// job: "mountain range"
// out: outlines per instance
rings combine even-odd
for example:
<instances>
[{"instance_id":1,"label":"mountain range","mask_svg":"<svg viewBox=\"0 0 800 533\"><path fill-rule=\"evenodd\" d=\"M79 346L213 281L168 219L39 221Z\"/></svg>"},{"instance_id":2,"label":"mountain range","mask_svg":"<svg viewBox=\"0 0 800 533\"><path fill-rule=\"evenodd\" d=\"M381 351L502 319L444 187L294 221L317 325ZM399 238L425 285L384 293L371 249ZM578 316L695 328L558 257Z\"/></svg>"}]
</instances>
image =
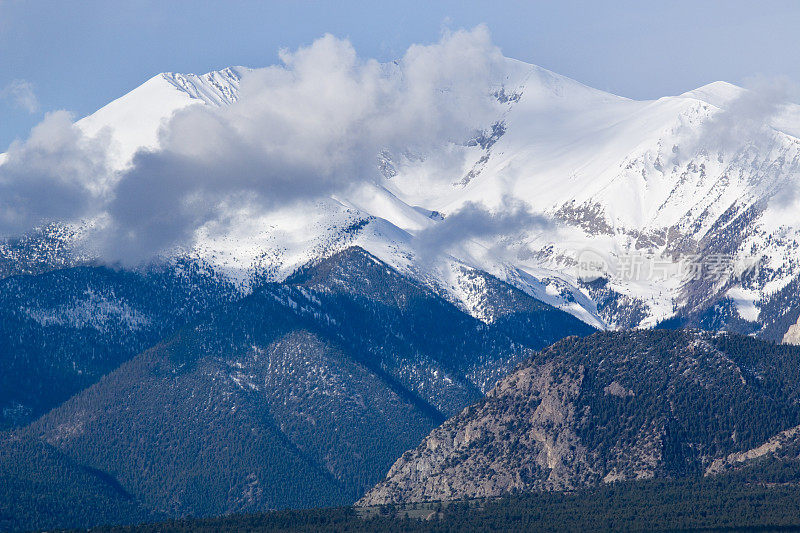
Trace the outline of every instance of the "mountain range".
<instances>
[{"instance_id":1,"label":"mountain range","mask_svg":"<svg viewBox=\"0 0 800 533\"><path fill-rule=\"evenodd\" d=\"M90 243L97 220L49 224L0 243L0 530L76 527L359 503L362 509L534 491L563 491L642 479L696 480L734 474L763 482L795 479L800 421L798 378L800 330L800 106L761 101L756 92L720 82L654 101L636 101L606 93L530 64L506 58L483 91L498 113L468 138L451 140L448 158L388 149L375 154L374 179L325 198L299 200L231 220L224 232L201 226L190 246L136 267L108 264ZM85 135L107 138L112 166L122 172L140 155L159 148L172 115L195 105L222 110L238 102L242 86L256 69L233 67L203 75L162 73L75 124ZM465 213L483 208L509 222L487 233L484 219L455 239L450 225L466 226ZM535 214L519 217L523 204Z\"/></svg>"},{"instance_id":2,"label":"mountain range","mask_svg":"<svg viewBox=\"0 0 800 533\"><path fill-rule=\"evenodd\" d=\"M267 272L277 282L306 262L356 244L408 276L421 281L481 320L492 320L480 310L481 288L462 277L465 268L484 271L599 328L654 327L666 321L720 330L734 330L774 340L793 339L800 310L796 296L798 279L798 234L796 216L800 106L759 101L758 93L719 81L688 92L651 101L636 101L602 92L533 65L506 58L495 78L486 80L486 97L497 101L499 111L493 123L476 124L476 135L453 146L462 156L455 167L408 152L376 154L375 180L339 197L287 205L232 225L224 234L200 230L191 253L244 287L256 272ZM237 100L241 81L252 69L234 67L202 75L160 74L76 124L88 135L110 133L115 168L125 168L137 150L158 148L159 130L174 112L192 105L226 107ZM544 227L524 224L506 229L502 242L481 236L450 244L431 254L420 244L420 236L472 202L501 213L517 200L525 203L552 222ZM63 245L42 244L33 261L70 262L64 255L82 256L68 245L80 240L81 227L44 233ZM2 263L25 263L23 253L6 243Z\"/></svg>"},{"instance_id":3,"label":"mountain range","mask_svg":"<svg viewBox=\"0 0 800 533\"><path fill-rule=\"evenodd\" d=\"M589 334L594 330L570 314L544 304L484 273L478 278L490 288L484 305L499 318L489 326L467 314L417 282L403 276L362 249L353 247L300 269L283 283L266 283L245 298L211 301L194 314L163 315L175 304L142 291L135 300L128 291L147 288L154 278L118 280L105 269L92 270L81 267L8 280L47 280L45 294L73 304L61 314L79 321L81 305L52 290L52 276L76 276L74 294L100 294L99 286L129 304L121 324L113 313L106 323L22 323L40 343L13 345L9 354L28 363L11 368L8 392L17 394L17 410L36 418L42 410L52 409L31 423L11 417L6 422L12 426L0 443L0 476L8 505L0 511L5 528L87 526L104 522L131 522L143 517L206 516L270 509L351 504L378 481L394 460L446 419L471 404L520 361L563 336ZM132 316L140 318L141 338L125 338ZM165 336L137 355L131 352L151 335ZM69 498L85 498L80 516L70 512ZM73 369L59 366L71 349L76 355ZM90 346L97 347L96 357L77 357ZM31 509L58 509L54 512L31 517ZM63 381L48 381L47 367ZM54 347L62 358L52 358Z\"/></svg>"}]
</instances>

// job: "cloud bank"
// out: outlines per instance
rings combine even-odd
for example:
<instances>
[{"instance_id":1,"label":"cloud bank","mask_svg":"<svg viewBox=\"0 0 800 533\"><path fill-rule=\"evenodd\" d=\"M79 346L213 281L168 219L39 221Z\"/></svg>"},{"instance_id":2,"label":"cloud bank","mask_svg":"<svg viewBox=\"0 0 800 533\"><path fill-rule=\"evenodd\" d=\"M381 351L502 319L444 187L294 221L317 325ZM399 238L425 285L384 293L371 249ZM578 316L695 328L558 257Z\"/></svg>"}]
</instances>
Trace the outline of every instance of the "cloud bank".
<instances>
[{"instance_id":1,"label":"cloud bank","mask_svg":"<svg viewBox=\"0 0 800 533\"><path fill-rule=\"evenodd\" d=\"M14 235L26 232L34 227L51 222L80 220L95 215L97 206L103 203L102 194L97 187L96 178L107 175L109 171L106 159L108 144L103 137L87 138L73 123L73 117L67 112L60 111L48 114L41 123L34 127L28 141L12 143L0 168L0 231L6 235Z\"/></svg>"},{"instance_id":2,"label":"cloud bank","mask_svg":"<svg viewBox=\"0 0 800 533\"><path fill-rule=\"evenodd\" d=\"M14 145L0 170L1 234L13 234L48 221L101 217L105 222L97 243L106 260L137 263L173 247L190 245L197 229L209 223L222 226L231 210L245 208L265 211L287 203L330 196L379 178L376 161L379 153L447 153L494 119L498 109L488 94L488 82L504 60L485 27L480 26L472 30L446 33L437 44L411 46L401 59L390 64L359 58L351 43L327 34L309 46L280 53L281 64L254 71L242 78L239 101L229 107L192 106L176 113L161 131L159 150L137 152L129 169L113 175L105 161L102 140L82 137L63 112L51 115L35 129L28 141Z\"/></svg>"},{"instance_id":3,"label":"cloud bank","mask_svg":"<svg viewBox=\"0 0 800 533\"><path fill-rule=\"evenodd\" d=\"M415 243L422 257L427 258L472 240L501 239L507 237L513 237L525 231L538 231L555 228L553 220L531 210L529 205L519 200L506 196L501 203L501 210L492 211L480 204L473 202L467 202L456 211L448 215L440 222L425 229L417 234Z\"/></svg>"}]
</instances>

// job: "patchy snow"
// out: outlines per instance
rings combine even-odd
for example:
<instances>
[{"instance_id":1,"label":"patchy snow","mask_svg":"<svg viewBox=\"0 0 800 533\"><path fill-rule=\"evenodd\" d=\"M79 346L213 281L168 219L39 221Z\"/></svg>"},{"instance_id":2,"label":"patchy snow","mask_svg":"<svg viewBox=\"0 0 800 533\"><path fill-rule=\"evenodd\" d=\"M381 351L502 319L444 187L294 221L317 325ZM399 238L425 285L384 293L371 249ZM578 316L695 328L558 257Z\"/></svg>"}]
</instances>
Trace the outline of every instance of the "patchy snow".
<instances>
[{"instance_id":1,"label":"patchy snow","mask_svg":"<svg viewBox=\"0 0 800 533\"><path fill-rule=\"evenodd\" d=\"M150 318L130 305L124 300L103 294L97 293L90 289L84 293L83 298L71 303L52 308L37 307L33 308L25 308L21 310L26 316L34 320L43 326L64 325L74 328L90 327L102 331L112 324L124 324L127 329L135 331L147 326L150 322Z\"/></svg>"},{"instance_id":2,"label":"patchy snow","mask_svg":"<svg viewBox=\"0 0 800 533\"><path fill-rule=\"evenodd\" d=\"M760 312L758 305L760 295L758 291L752 290L747 290L739 286L727 290L727 295L734 303L738 312L740 317L748 321L755 322L758 320Z\"/></svg>"}]
</instances>

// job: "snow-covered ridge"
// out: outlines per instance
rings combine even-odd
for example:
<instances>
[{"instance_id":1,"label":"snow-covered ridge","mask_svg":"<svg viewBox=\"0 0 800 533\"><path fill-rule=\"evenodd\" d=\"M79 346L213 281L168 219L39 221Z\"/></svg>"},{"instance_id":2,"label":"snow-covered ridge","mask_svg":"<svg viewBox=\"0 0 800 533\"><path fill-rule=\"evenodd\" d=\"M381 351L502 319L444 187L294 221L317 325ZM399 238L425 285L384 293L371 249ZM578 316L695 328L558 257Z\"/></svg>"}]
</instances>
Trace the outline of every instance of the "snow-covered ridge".
<instances>
[{"instance_id":1,"label":"snow-covered ridge","mask_svg":"<svg viewBox=\"0 0 800 533\"><path fill-rule=\"evenodd\" d=\"M234 102L238 99L240 79L250 70L244 67L230 67L219 71L213 71L202 75L171 73L161 73L125 95L111 102L92 114L78 121L77 125L89 136L93 136L105 130L111 133L115 164L119 168L124 167L139 148L157 148L159 129L175 112L188 106L201 104L222 107Z\"/></svg>"},{"instance_id":2,"label":"snow-covered ridge","mask_svg":"<svg viewBox=\"0 0 800 533\"><path fill-rule=\"evenodd\" d=\"M740 96L744 90L742 88L724 81L715 81L690 91L686 92L679 96L693 98L710 104L719 108L723 108L736 98Z\"/></svg>"},{"instance_id":3,"label":"snow-covered ridge","mask_svg":"<svg viewBox=\"0 0 800 533\"><path fill-rule=\"evenodd\" d=\"M199 76L194 74L166 73L159 74L170 83L193 98L200 100L207 104L221 107L233 103L238 99L239 85L242 76L252 69L239 66L229 67L219 71L213 71Z\"/></svg>"},{"instance_id":4,"label":"snow-covered ridge","mask_svg":"<svg viewBox=\"0 0 800 533\"><path fill-rule=\"evenodd\" d=\"M464 167L444 169L422 158L402 158L380 153L381 169L376 168L375 183L340 197L243 216L225 236L200 230L196 253L242 281L257 269L279 279L300 264L356 243L402 272L439 289L458 304L478 315L479 296L459 285L457 273L464 268L484 270L599 327L651 326L682 311L728 302L739 320L764 322L778 318L761 316L762 304L800 275L800 205L784 192L800 184L800 106L787 106L769 120L772 127L755 141L731 142L713 128L746 89L718 81L682 94L649 101L637 101L606 93L536 66L509 59L495 78L487 81L487 96L503 104L495 123L475 125L487 132L484 139L453 148L464 156ZM234 67L201 75L162 73L77 123L88 135L111 131L116 165L123 168L137 149L157 147L159 127L176 111L191 105L226 106L236 101L241 81L250 69ZM521 228L499 248L492 242L468 242L444 251L434 259L421 257L415 245L416 236L472 201L503 211L509 198L522 201L559 222L552 229ZM730 267L712 281L692 279L684 264L693 261L706 266L724 256ZM601 259L598 274L604 281L602 287L584 282L580 255L587 251ZM641 263L651 272L624 272L628 262ZM800 307L800 295L781 312Z\"/></svg>"}]
</instances>

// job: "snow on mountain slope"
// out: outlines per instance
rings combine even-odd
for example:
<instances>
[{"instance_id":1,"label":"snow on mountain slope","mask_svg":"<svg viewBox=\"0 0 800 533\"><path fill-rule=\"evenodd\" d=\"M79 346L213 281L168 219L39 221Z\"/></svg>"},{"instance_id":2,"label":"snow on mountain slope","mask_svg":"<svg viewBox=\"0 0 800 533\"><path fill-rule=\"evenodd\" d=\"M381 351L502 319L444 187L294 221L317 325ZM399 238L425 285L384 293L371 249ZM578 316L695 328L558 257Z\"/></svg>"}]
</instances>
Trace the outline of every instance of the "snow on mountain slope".
<instances>
[{"instance_id":1,"label":"snow on mountain slope","mask_svg":"<svg viewBox=\"0 0 800 533\"><path fill-rule=\"evenodd\" d=\"M699 100L720 108L724 107L742 94L743 90L742 88L724 81L716 81L690 91L686 92L679 96Z\"/></svg>"},{"instance_id":2,"label":"snow on mountain slope","mask_svg":"<svg viewBox=\"0 0 800 533\"><path fill-rule=\"evenodd\" d=\"M440 178L436 188L426 186L434 177L423 168L401 169L388 187L400 198L449 215L468 201L478 201L500 210L509 197L520 199L562 221L559 231L529 235L519 242L514 265L530 273L541 268L559 273L554 276L575 287L584 287L576 263L585 252L601 260L600 275L607 279L606 292L640 309L636 317L620 320L614 307L601 314L609 326L652 326L682 310L698 309L726 296L728 289L746 290L751 299L731 298L741 320L753 322L759 302L798 276L798 225L796 203L782 206L772 199L800 182L798 140L785 132L792 129L793 105L772 120L776 127L751 132L754 138L727 139L720 117L728 110L716 106L729 105L746 91L721 81L679 96L644 102L625 100L594 91L584 91L576 82L542 83L541 70L531 66L531 76L517 88L521 97L502 118L502 135L488 148L474 148L477 172L467 174L468 179ZM699 269L704 279L693 279Z\"/></svg>"},{"instance_id":3,"label":"snow on mountain slope","mask_svg":"<svg viewBox=\"0 0 800 533\"><path fill-rule=\"evenodd\" d=\"M141 148L155 148L158 144L158 132L163 123L176 111L190 105L203 104L223 107L237 100L241 76L249 70L243 67L231 67L218 71L213 71L202 75L171 73L163 73L153 77L137 88L76 123L88 136L94 136L107 128L112 135L115 167L121 168L128 164L135 151Z\"/></svg>"},{"instance_id":4,"label":"snow on mountain slope","mask_svg":"<svg viewBox=\"0 0 800 533\"><path fill-rule=\"evenodd\" d=\"M409 153L380 153L374 181L342 197L282 207L270 213L236 213L224 231L208 226L199 231L195 252L246 286L255 275L279 280L301 264L356 243L401 271L429 284L466 309L476 300L475 285L460 282L463 269L482 269L598 327L651 327L671 317L712 328L731 327L754 332L769 323L779 323L800 307L800 295L776 300L781 290L800 277L800 226L797 189L800 179L800 106L785 106L773 117L763 117L768 127L730 115L748 91L724 82L715 82L680 95L639 102L600 91L541 68L509 58L495 79L487 80L487 98L495 98L500 107L494 124L475 124L482 133L451 148L464 159L430 157ZM224 106L237 100L239 83L249 70L239 67L201 75L160 74L77 124L91 136L108 127L115 142L115 162L122 169L139 147L157 147L159 126L177 110L189 105ZM557 222L550 228L511 228L501 243L477 239L453 244L433 256L419 249L416 237L472 201L499 212L507 209L509 200L521 200ZM731 133L727 123L745 129Z\"/></svg>"}]
</instances>

